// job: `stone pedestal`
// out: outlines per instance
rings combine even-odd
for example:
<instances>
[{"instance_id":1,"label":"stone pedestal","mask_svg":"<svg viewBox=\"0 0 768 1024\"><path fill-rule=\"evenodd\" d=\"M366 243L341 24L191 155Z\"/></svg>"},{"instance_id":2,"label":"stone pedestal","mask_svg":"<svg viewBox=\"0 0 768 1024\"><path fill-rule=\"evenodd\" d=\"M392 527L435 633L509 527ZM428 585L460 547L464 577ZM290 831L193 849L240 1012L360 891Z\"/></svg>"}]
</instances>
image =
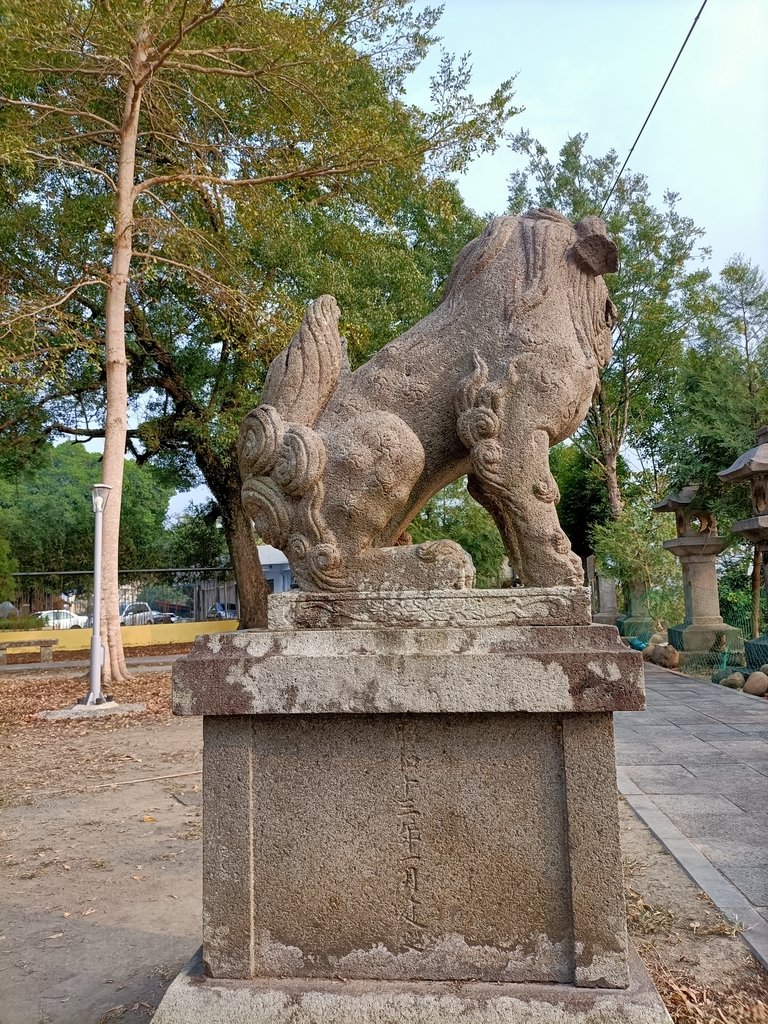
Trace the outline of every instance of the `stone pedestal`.
<instances>
[{"instance_id":1,"label":"stone pedestal","mask_svg":"<svg viewBox=\"0 0 768 1024\"><path fill-rule=\"evenodd\" d=\"M586 561L587 580L591 590L592 598L592 619L595 624L616 625L618 618L617 585L615 580L600 575L596 570L594 556L589 556Z\"/></svg>"},{"instance_id":2,"label":"stone pedestal","mask_svg":"<svg viewBox=\"0 0 768 1024\"><path fill-rule=\"evenodd\" d=\"M669 494L653 508L658 512L671 512L675 514L677 537L664 542L664 548L679 559L682 573L685 610L683 625L669 629L670 642L681 651L681 666L708 660L714 665L725 651L743 651L743 641L738 630L724 623L720 613L716 558L727 546L727 538L717 535L717 520L702 504L698 496L698 484L685 487L678 494Z\"/></svg>"},{"instance_id":3,"label":"stone pedestal","mask_svg":"<svg viewBox=\"0 0 768 1024\"><path fill-rule=\"evenodd\" d=\"M643 637L648 638L653 632L653 622L649 614L647 606L647 589L644 583L632 583L627 590L627 597L628 609L626 614L617 618L617 624L622 636L628 637Z\"/></svg>"},{"instance_id":4,"label":"stone pedestal","mask_svg":"<svg viewBox=\"0 0 768 1024\"><path fill-rule=\"evenodd\" d=\"M724 623L720 611L715 558L727 547L727 540L711 533L705 533L680 537L664 542L664 547L681 560L685 609L685 617L682 629L681 665L685 666L687 658L701 659L702 655L711 654L715 658L723 651L743 651L743 640L738 630Z\"/></svg>"},{"instance_id":5,"label":"stone pedestal","mask_svg":"<svg viewBox=\"0 0 768 1024\"><path fill-rule=\"evenodd\" d=\"M157 1024L188 1022L360 1024L569 1021L667 1022L658 997L629 969L618 826L611 712L644 707L641 658L622 645L614 628L590 625L589 594L583 589L340 595L293 593L270 598L271 629L199 637L193 652L174 666L174 711L204 717L203 958L173 984L156 1017Z\"/></svg>"}]
</instances>

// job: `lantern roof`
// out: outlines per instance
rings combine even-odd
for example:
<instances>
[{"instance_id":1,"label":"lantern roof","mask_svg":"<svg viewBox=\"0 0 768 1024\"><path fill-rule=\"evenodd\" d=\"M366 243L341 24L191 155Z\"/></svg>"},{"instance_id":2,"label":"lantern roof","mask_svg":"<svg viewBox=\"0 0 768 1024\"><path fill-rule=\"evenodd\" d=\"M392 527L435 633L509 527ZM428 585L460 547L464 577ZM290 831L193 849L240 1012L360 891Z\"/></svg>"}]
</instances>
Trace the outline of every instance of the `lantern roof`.
<instances>
[{"instance_id":1,"label":"lantern roof","mask_svg":"<svg viewBox=\"0 0 768 1024\"><path fill-rule=\"evenodd\" d=\"M729 468L717 474L720 479L726 482L736 482L748 479L759 474L768 473L768 425L758 431L756 446L739 456Z\"/></svg>"},{"instance_id":2,"label":"lantern roof","mask_svg":"<svg viewBox=\"0 0 768 1024\"><path fill-rule=\"evenodd\" d=\"M652 511L663 512L672 512L686 508L692 505L695 507L695 499L699 489L699 484L692 484L684 487L677 493L670 493L659 502L652 507Z\"/></svg>"}]
</instances>

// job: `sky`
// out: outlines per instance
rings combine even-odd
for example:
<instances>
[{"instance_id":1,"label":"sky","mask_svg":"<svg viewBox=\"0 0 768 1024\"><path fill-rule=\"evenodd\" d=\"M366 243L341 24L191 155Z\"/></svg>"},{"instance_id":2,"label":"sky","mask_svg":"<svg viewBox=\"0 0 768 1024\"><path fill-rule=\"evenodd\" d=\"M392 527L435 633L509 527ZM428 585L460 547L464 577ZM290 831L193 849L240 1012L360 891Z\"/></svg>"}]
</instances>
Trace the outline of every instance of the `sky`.
<instances>
[{"instance_id":1,"label":"sky","mask_svg":"<svg viewBox=\"0 0 768 1024\"><path fill-rule=\"evenodd\" d=\"M515 104L526 109L511 121L511 131L526 129L554 154L571 134L588 133L588 151L595 156L614 148L624 160L701 5L702 0L446 0L438 31L447 52L472 54L473 90L477 98L487 98L502 80L517 74ZM709 0L628 166L646 175L657 203L667 189L680 193L679 210L707 232L702 244L712 246L711 266L716 272L738 251L768 271L768 0ZM458 182L466 202L481 214L505 212L508 174L525 165L504 143L495 154L479 158ZM438 60L438 49L409 84L408 101L427 107L429 78ZM177 516L189 502L206 500L206 487L173 498L170 513Z\"/></svg>"},{"instance_id":2,"label":"sky","mask_svg":"<svg viewBox=\"0 0 768 1024\"><path fill-rule=\"evenodd\" d=\"M697 13L703 0L446 0L438 31L448 52L471 53L474 95L485 99L501 81L516 74L515 104L526 109L509 123L512 131L526 129L555 155L568 136L588 133L588 152L597 156L615 148L623 162ZM657 202L667 188L680 194L680 210L706 231L704 243L712 247L711 267L717 271L737 251L768 270L768 0L708 0L684 51L630 161L629 169L646 175ZM495 154L479 158L458 182L464 198L479 213L502 213L506 207L508 174L523 167L525 160L503 145ZM408 100L421 105L428 103L428 78L437 61L430 59L409 84Z\"/></svg>"}]
</instances>

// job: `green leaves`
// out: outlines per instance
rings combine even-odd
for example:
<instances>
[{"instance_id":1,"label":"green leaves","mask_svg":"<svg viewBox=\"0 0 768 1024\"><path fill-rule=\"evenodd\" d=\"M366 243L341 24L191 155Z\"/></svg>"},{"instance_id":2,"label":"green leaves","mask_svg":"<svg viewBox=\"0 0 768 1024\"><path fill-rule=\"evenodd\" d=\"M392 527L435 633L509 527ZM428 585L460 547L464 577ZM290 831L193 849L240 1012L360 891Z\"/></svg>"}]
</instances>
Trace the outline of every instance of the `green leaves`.
<instances>
[{"instance_id":1,"label":"green leaves","mask_svg":"<svg viewBox=\"0 0 768 1024\"><path fill-rule=\"evenodd\" d=\"M723 268L718 281L708 285L696 306L691 309L691 342L680 363L661 418L659 447L677 487L696 481L720 521L720 530L727 530L730 520L749 516L751 506L746 487L723 486L716 474L730 466L737 456L754 445L757 428L768 421L768 285L762 272L738 254Z\"/></svg>"},{"instance_id":2,"label":"green leaves","mask_svg":"<svg viewBox=\"0 0 768 1024\"><path fill-rule=\"evenodd\" d=\"M46 450L44 460L35 470L24 475L17 475L13 481L0 479L0 535L5 537L20 571L93 570L93 516L91 500L91 485L100 479L99 455L85 451L82 445L66 443ZM172 488L166 486L151 468L139 468L134 462L126 461L121 528L121 564L123 568L149 567L163 556L163 524Z\"/></svg>"},{"instance_id":3,"label":"green leaves","mask_svg":"<svg viewBox=\"0 0 768 1024\"><path fill-rule=\"evenodd\" d=\"M408 531L415 543L446 538L456 541L469 553L475 566L478 587L495 587L499 585L499 570L505 554L500 535L491 517L466 491L465 480L461 479L446 487L429 501L410 526Z\"/></svg>"},{"instance_id":4,"label":"green leaves","mask_svg":"<svg viewBox=\"0 0 768 1024\"><path fill-rule=\"evenodd\" d=\"M405 0L219 0L123 0L119 5L95 0L67 0L52 7L44 0L8 0L0 17L0 213L0 336L0 375L21 394L14 407L0 410L8 434L27 446L77 426L98 433L104 418L104 342L107 289L119 297L110 307L110 337L121 343L113 312L124 308L132 418L130 450L188 483L203 475L218 498L224 524L233 524L240 490L235 445L239 422L258 397L267 365L293 334L307 300L322 292L337 293L354 362L362 359L431 309L451 260L477 227L455 190L438 172L461 170L475 153L493 148L514 111L511 80L482 102L471 97L468 62L444 56L434 83L434 110L420 111L403 103L403 80L428 52L439 10L417 9ZM131 165L133 118L138 110L135 171L117 215L118 170ZM112 276L116 251L131 260L124 303L123 274ZM131 254L128 235L118 226L131 221Z\"/></svg>"}]
</instances>

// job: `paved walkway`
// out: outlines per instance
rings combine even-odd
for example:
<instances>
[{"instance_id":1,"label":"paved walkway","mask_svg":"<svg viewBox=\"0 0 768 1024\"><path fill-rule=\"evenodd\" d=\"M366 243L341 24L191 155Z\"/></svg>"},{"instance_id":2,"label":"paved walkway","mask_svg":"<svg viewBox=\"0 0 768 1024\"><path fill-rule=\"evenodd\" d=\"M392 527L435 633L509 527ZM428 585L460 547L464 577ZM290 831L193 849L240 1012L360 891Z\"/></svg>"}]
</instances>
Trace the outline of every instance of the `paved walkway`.
<instances>
[{"instance_id":1,"label":"paved walkway","mask_svg":"<svg viewBox=\"0 0 768 1024\"><path fill-rule=\"evenodd\" d=\"M87 674L89 667L89 660L77 659L63 661L16 663L0 665L0 674L22 674L27 675L38 670L46 672L59 671L81 670ZM125 659L128 667L143 671L164 671L183 655L175 654L148 656L130 656Z\"/></svg>"},{"instance_id":2,"label":"paved walkway","mask_svg":"<svg viewBox=\"0 0 768 1024\"><path fill-rule=\"evenodd\" d=\"M629 804L687 872L729 918L745 926L744 937L757 957L768 967L768 701L652 666L646 666L647 711L616 713L615 720L619 788Z\"/></svg>"}]
</instances>

